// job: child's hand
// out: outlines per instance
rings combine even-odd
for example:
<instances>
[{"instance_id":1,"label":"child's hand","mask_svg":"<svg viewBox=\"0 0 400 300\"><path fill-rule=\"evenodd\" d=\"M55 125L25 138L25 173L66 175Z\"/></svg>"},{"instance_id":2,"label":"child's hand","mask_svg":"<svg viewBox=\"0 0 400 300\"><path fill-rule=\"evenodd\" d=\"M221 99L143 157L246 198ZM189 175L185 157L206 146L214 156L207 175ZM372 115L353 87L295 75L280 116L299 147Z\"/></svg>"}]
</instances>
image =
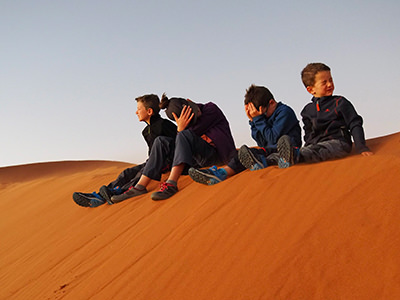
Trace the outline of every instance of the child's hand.
<instances>
[{"instance_id":1,"label":"child's hand","mask_svg":"<svg viewBox=\"0 0 400 300\"><path fill-rule=\"evenodd\" d=\"M175 120L177 124L177 131L179 132L184 130L188 126L194 115L190 106L185 105L182 110L179 119L175 113L172 113Z\"/></svg>"},{"instance_id":2,"label":"child's hand","mask_svg":"<svg viewBox=\"0 0 400 300\"><path fill-rule=\"evenodd\" d=\"M246 113L250 120L252 121L254 117L258 116L263 114L263 108L260 106L258 111L255 106L251 101L245 108L246 109Z\"/></svg>"},{"instance_id":3,"label":"child's hand","mask_svg":"<svg viewBox=\"0 0 400 300\"><path fill-rule=\"evenodd\" d=\"M249 108L247 107L250 105L246 104L245 105L245 112L250 121L252 121L253 120L249 112Z\"/></svg>"},{"instance_id":4,"label":"child's hand","mask_svg":"<svg viewBox=\"0 0 400 300\"><path fill-rule=\"evenodd\" d=\"M369 151L364 151L366 152L362 152L361 155L364 156L372 156L373 154L373 152Z\"/></svg>"}]
</instances>

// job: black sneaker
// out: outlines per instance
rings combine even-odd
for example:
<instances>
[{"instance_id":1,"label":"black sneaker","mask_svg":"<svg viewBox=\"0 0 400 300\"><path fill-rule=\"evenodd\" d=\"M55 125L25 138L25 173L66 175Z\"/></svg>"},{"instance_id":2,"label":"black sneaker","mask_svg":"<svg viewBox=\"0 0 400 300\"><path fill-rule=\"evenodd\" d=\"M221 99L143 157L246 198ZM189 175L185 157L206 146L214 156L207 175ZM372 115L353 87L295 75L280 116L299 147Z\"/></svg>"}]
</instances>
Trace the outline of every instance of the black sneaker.
<instances>
[{"instance_id":1,"label":"black sneaker","mask_svg":"<svg viewBox=\"0 0 400 300\"><path fill-rule=\"evenodd\" d=\"M219 169L215 166L212 167L208 169L202 169L190 168L188 172L190 177L196 182L208 185L213 185L218 183L226 179L227 177L226 171L222 170L224 169Z\"/></svg>"},{"instance_id":2,"label":"black sneaker","mask_svg":"<svg viewBox=\"0 0 400 300\"><path fill-rule=\"evenodd\" d=\"M110 200L113 204L118 203L130 198L137 196L142 195L148 192L146 188L140 190L133 186L131 186L127 191L122 194L118 195L113 195Z\"/></svg>"},{"instance_id":3,"label":"black sneaker","mask_svg":"<svg viewBox=\"0 0 400 300\"><path fill-rule=\"evenodd\" d=\"M277 144L277 148L279 155L279 159L278 164L279 168L287 168L293 165L294 165L293 151L293 147L291 143L290 137L288 135L284 135L278 140Z\"/></svg>"},{"instance_id":4,"label":"black sneaker","mask_svg":"<svg viewBox=\"0 0 400 300\"><path fill-rule=\"evenodd\" d=\"M152 193L151 198L156 201L159 200L164 200L169 198L178 192L178 189L176 185L165 182L162 182L160 186L160 190L157 192Z\"/></svg>"},{"instance_id":5,"label":"black sneaker","mask_svg":"<svg viewBox=\"0 0 400 300\"><path fill-rule=\"evenodd\" d=\"M96 207L106 203L106 200L102 198L99 194L95 192L91 193L87 193L75 192L73 195L73 199L75 203L81 206L86 207Z\"/></svg>"},{"instance_id":6,"label":"black sneaker","mask_svg":"<svg viewBox=\"0 0 400 300\"><path fill-rule=\"evenodd\" d=\"M250 148L245 145L242 145L238 152L238 157L242 165L248 169L252 171L263 169L268 166L267 165L265 156L259 155L252 152Z\"/></svg>"}]
</instances>

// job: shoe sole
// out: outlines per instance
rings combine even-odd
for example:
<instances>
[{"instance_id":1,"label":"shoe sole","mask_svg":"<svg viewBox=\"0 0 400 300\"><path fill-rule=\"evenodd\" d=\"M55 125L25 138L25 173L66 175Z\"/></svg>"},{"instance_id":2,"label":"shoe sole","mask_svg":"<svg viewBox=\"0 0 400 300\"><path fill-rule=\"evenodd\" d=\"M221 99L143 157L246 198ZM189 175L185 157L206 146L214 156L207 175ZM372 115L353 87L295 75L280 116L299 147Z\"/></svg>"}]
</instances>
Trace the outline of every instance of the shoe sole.
<instances>
[{"instance_id":1,"label":"shoe sole","mask_svg":"<svg viewBox=\"0 0 400 300\"><path fill-rule=\"evenodd\" d=\"M73 198L74 202L80 206L85 207L90 207L90 200L80 195L80 194L76 192L73 194Z\"/></svg>"},{"instance_id":2,"label":"shoe sole","mask_svg":"<svg viewBox=\"0 0 400 300\"><path fill-rule=\"evenodd\" d=\"M256 158L251 151L247 146L243 145L239 150L238 155L239 160L244 167L248 169L253 170L263 169L263 163ZM258 164L257 168L254 167Z\"/></svg>"},{"instance_id":3,"label":"shoe sole","mask_svg":"<svg viewBox=\"0 0 400 300\"><path fill-rule=\"evenodd\" d=\"M152 193L151 198L152 200L157 201L164 200L168 199L174 195L179 191L177 189L175 192L168 194L164 193L159 191Z\"/></svg>"},{"instance_id":4,"label":"shoe sole","mask_svg":"<svg viewBox=\"0 0 400 300\"><path fill-rule=\"evenodd\" d=\"M96 207L102 205L101 200L97 199L92 199L96 201L95 205L93 205L91 200L90 200L86 197L82 196L79 192L75 192L73 195L73 198L74 202L80 206L85 207Z\"/></svg>"},{"instance_id":5,"label":"shoe sole","mask_svg":"<svg viewBox=\"0 0 400 300\"><path fill-rule=\"evenodd\" d=\"M217 176L211 174L207 174L200 171L194 168L190 168L188 172L190 177L196 182L207 185L212 185L221 182L221 178L220 180ZM212 179L216 181L212 183Z\"/></svg>"},{"instance_id":6,"label":"shoe sole","mask_svg":"<svg viewBox=\"0 0 400 300\"><path fill-rule=\"evenodd\" d=\"M165 196L159 195L159 192L154 192L153 194L152 192L151 199L155 201L165 200L172 196L172 195L167 197Z\"/></svg>"},{"instance_id":7,"label":"shoe sole","mask_svg":"<svg viewBox=\"0 0 400 300\"><path fill-rule=\"evenodd\" d=\"M278 164L279 168L287 168L293 165L294 163L293 154L293 150L289 136L282 136L278 141L277 145L277 149L280 157Z\"/></svg>"}]
</instances>

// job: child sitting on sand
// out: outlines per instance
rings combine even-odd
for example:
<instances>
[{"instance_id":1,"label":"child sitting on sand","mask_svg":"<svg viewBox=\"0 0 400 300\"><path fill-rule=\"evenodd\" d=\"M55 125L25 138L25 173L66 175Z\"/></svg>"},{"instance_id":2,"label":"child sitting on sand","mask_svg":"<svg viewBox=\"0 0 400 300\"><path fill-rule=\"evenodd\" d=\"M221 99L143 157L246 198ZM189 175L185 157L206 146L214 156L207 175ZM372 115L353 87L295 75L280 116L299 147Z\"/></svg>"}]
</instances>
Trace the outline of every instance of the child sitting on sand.
<instances>
[{"instance_id":1,"label":"child sitting on sand","mask_svg":"<svg viewBox=\"0 0 400 300\"><path fill-rule=\"evenodd\" d=\"M301 75L303 83L309 93L313 95L312 102L305 106L301 113L305 133L304 138L305 142L305 146L299 149L294 149L290 139L284 135L278 142L278 149L280 157L278 165L282 168L286 168L296 163L303 162L317 162L344 157L350 153L352 149L352 136L354 140L356 151L364 156L369 156L373 154L366 145L363 127L363 121L362 116L358 115L352 104L347 99L342 96L333 96L334 85L329 66L322 63L310 63L302 70Z\"/></svg>"},{"instance_id":2,"label":"child sitting on sand","mask_svg":"<svg viewBox=\"0 0 400 300\"><path fill-rule=\"evenodd\" d=\"M177 181L182 173L192 166L198 166L203 167L215 164L226 164L235 152L235 147L233 139L227 119L217 105L211 102L204 104L197 103L181 98L174 98L168 99L165 93L162 97L160 107L166 109L166 113L169 118L176 121L178 130L173 155L173 160L171 172L166 182L163 182L159 191L152 193L151 198L154 200L163 200L169 198L178 192ZM148 192L146 188L151 181L158 178L144 172L137 184L123 194L114 196L110 199L114 202L119 202ZM167 152L162 148L157 148L153 147L147 165L154 165L165 160Z\"/></svg>"},{"instance_id":3,"label":"child sitting on sand","mask_svg":"<svg viewBox=\"0 0 400 300\"><path fill-rule=\"evenodd\" d=\"M297 118L293 110L287 105L280 102L276 102L273 95L266 87L252 85L247 89L244 102L246 115L249 119L249 123L251 131L251 135L260 148L250 148L244 145L240 148L238 152L227 165L219 169L215 166L209 169L199 169L193 168L189 169L189 174L194 181L204 184L211 185L218 183L246 169L255 170L262 169L269 165L277 164L277 142L280 137L284 135L288 135L292 144L297 147L301 147L301 129Z\"/></svg>"},{"instance_id":4,"label":"child sitting on sand","mask_svg":"<svg viewBox=\"0 0 400 300\"><path fill-rule=\"evenodd\" d=\"M165 148L173 149L177 130L177 126L170 121L162 118L159 113L160 109L159 105L160 101L158 95L150 94L136 98L137 104L137 109L136 114L139 120L146 123L147 125L142 132L142 134L148 146L148 153L150 154L153 147L158 148L160 144ZM111 200L111 196L122 194L139 181L140 177L143 172L148 174L149 165L146 169L147 162L126 169L112 182L106 186L104 185L100 188L99 192L88 193L74 192L73 199L78 205L86 207L96 207L105 203L114 204ZM163 173L170 170L170 166L173 156L166 156L164 161L161 164L154 178L158 178L158 173Z\"/></svg>"}]
</instances>

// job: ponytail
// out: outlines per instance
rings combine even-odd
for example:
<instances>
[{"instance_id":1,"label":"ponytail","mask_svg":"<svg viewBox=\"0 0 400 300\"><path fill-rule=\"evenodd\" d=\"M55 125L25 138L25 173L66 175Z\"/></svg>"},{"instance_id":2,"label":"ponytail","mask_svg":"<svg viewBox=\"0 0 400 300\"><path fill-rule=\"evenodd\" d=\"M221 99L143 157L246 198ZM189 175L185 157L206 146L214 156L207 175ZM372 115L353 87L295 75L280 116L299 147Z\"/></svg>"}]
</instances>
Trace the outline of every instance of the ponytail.
<instances>
[{"instance_id":1,"label":"ponytail","mask_svg":"<svg viewBox=\"0 0 400 300\"><path fill-rule=\"evenodd\" d=\"M160 103L159 105L160 109L166 109L169 105L170 101L166 95L167 94L163 93L161 99Z\"/></svg>"}]
</instances>

